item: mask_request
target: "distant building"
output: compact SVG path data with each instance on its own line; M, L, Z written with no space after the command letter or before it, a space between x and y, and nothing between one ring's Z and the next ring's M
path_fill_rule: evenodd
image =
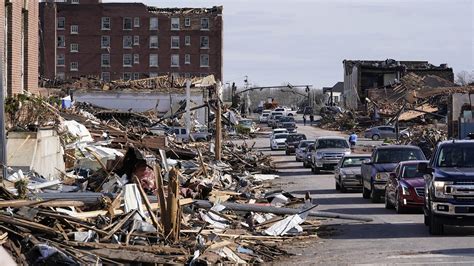
M105 81L122 79L133 80L164 75L171 75L183 77L198 77L213 74L217 79L222 80L222 6L209 8L164 8L150 7L140 3L101 3L101 0L69 0L59 1L48 0L40 4L41 46L41 63L40 72L43 77L50 79L68 79L84 76L95 76Z
M27 92L34 93L38 93L38 1L4 0L0 0L0 34L2 42L0 45L0 52L3 56L3 84L9 96L16 94Z
M344 74L344 91L343 104L346 108L355 109L359 108L361 104L365 104L368 89L381 88L400 82L400 78L410 72L422 77L429 75L437 76L452 82L454 78L453 70L445 64L438 66L433 65L426 61L398 61L391 59L381 61L343 60Z
M340 105L340 103L341 103L344 91L344 82L338 82L332 87L323 87L323 94L325 94L328 98L326 104L331 105L331 104ZM332 99L331 97L332 95Z

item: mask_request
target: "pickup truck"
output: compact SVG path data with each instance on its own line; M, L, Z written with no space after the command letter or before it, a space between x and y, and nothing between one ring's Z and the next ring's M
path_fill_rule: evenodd
M333 136L329 136L325 137L320 137L316 138L315 143L311 150L311 164L312 172L319 175L320 169L333 170L337 165L343 156L348 155L351 153L349 142L346 138Z
M407 145L388 145L386 146L379 146L372 152L371 159L364 162L361 167L362 179L362 196L366 199L370 198L373 203L378 203L385 194L385 188L391 172L393 172L399 162L403 161L420 160L426 160L425 156L419 147Z
M435 235L443 234L444 230L444 225L467 226L474 226L474 140L452 140L439 143L436 148L431 159L428 163L419 163L417 167L418 171L425 174L425 183L424 204L423 208L425 225L428 225L430 234Z
M291 109L282 107L277 107L279 108L274 109L274 112L280 112L284 115L282 116L294 116L296 115L296 111L292 111Z

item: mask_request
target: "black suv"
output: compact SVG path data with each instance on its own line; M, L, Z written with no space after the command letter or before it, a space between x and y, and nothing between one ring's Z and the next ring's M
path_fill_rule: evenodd
M444 225L469 226L474 226L474 140L455 140L440 142L436 148L431 159L428 163L418 163L418 171L425 174L424 208L425 225L428 225L430 234L437 235L443 234L444 229Z
M296 149L301 141L307 139L305 134L290 134L287 136L286 143L286 147L285 151L286 155L291 155L289 154L295 153Z

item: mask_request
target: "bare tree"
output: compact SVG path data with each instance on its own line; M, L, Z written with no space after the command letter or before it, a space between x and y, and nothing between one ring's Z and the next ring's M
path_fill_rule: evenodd
M455 83L462 86L466 86L472 84L474 84L474 71L469 72L464 70L462 71L461 71L456 74Z

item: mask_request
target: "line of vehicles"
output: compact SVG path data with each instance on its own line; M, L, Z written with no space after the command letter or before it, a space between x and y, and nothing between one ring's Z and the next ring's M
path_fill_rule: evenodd
M423 210L425 224L429 227L430 234L437 235L444 233L444 225L467 226L474 226L474 140L453 140L440 142L429 161L419 147L408 145L384 145L376 147L371 154L353 154L348 140L342 137L332 136L319 137L314 140L308 140L304 134L290 133L285 128L275 128L270 137L271 150L284 149L287 155L294 153L296 161L303 162L304 167L309 168L316 174L323 170L334 170L335 186L336 190L343 192L356 189L362 191L362 197L376 203L385 203L385 208L394 209L398 213L404 213L411 209Z

